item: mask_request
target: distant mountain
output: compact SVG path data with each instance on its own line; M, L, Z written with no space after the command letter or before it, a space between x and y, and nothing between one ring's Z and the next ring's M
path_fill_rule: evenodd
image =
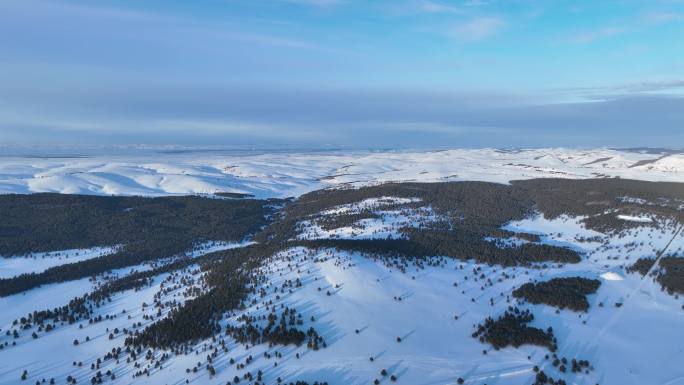
M580 150L572 149L532 149L528 150L466 149L427 151L285 151L280 152L195 150L171 148L166 150L134 149L119 148L104 155L90 151L87 156L66 153L55 157L33 156L0 156L0 193L58 192L72 194L123 195L144 195L148 196L221 193L250 194L259 198L298 196L307 192L328 187L369 185L385 182L417 181L428 182L471 180L507 183L512 180L550 177L575 179L616 177L654 181L684 181L684 155L675 151L631 149L627 150L601 149Z

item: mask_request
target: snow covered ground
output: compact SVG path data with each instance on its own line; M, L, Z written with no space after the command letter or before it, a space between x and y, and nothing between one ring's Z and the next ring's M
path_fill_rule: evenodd
M407 198L384 196L383 197L371 198L365 199L359 202L337 206L319 213L324 216L330 216L344 214L355 214L360 213L366 210L376 211L383 208L387 208L388 206L403 205L411 203L416 203L421 201L420 198Z
M24 256L0 257L0 279L13 277L17 275L28 273L39 273L51 267L58 266L64 264L78 262L110 254L116 251L118 247L95 247L97 248L67 250L38 253L34 253Z
M299 223L300 232L296 238L309 240L318 239L398 239L404 237L400 230L405 227L418 227L442 219L434 212L430 206L416 207L406 207L407 204L421 202L418 198L379 197L381 198L371 198L358 202L339 206L320 212L311 219ZM336 216L351 215L369 213L376 217L360 219L348 225L328 229L323 226L323 222L327 220L334 220Z
M107 280L128 275L137 272L150 270L155 266L169 261L160 261L148 262L119 269L111 270L100 275L94 280L90 277L58 283L45 285L7 297L0 297L0 309L4 309L0 314L0 331L6 331L9 323L13 320L35 310L49 309L66 304L73 298L82 296L92 291ZM247 246L254 242L244 241L242 242L209 242L199 245L195 249L188 252L187 256L194 258L217 251Z
M652 219L648 217L640 216L619 215L618 214L617 218L622 220L634 222L648 223L652 222Z
M38 339L32 339L31 331L23 331L17 339L10 336L1 336L2 342L16 343L16 346L10 345L0 351L3 361L0 365L0 384L16 384L21 382L15 372L30 371L30 384L38 380L54 378L62 385L68 375L74 376L80 384L90 383L92 375L90 368L92 363L115 347L121 346L125 336L121 331L127 329L132 331L141 329L158 319L156 307L142 304L152 305L155 301L155 295L162 291L161 285L166 281L167 288L178 280L168 281L170 274L162 274L154 278L152 284L137 291L131 290L115 296L112 301L97 309L96 315L110 315L108 319L95 323L81 322L77 324L56 324L56 329L47 333L41 333ZM192 297L179 296L187 287L181 288L164 294L160 299L165 300L174 299L181 302ZM121 377L121 383L130 383L132 366L123 370L115 371L116 375ZM189 266L181 276L187 278L199 278L197 266ZM3 317L3 331L10 329L11 321ZM116 328L119 331L112 340L108 334L113 333ZM27 314L13 312L14 319ZM160 309L162 317L168 312L169 308ZM110 369L104 364L102 371ZM80 344L74 345L73 340L78 340ZM141 326L131 326L140 321ZM153 315L153 319L145 318ZM81 362L81 366L73 364Z
M303 317L302 331L314 326L329 346L316 352L305 347L260 345L247 347L227 338L229 350L215 358L216 376L208 374L206 357L217 344L210 340L198 343L193 354L173 356L149 376L131 378L136 369L130 363L108 361L101 367L116 374L112 384L224 384L247 371L262 371L267 384L275 384L278 376L288 380L327 381L332 385L371 384L375 378L388 385L390 375L397 375L397 384L424 385L455 384L460 376L469 384L527 385L533 383L535 364L550 375L577 385L645 384L684 385L684 338L682 298L665 293L653 279L624 271L640 257L655 257L672 240L666 252L684 256L684 232L672 239L678 223L664 218L621 214L616 217L630 224L616 235L586 229L582 217L561 216L552 220L539 215L505 224L504 229L538 235L542 243L573 248L583 256L580 263L533 268L492 266L435 257L433 265L411 266L403 273L386 260L375 260L357 253L296 248L280 252L263 265L267 295L242 311L231 312L220 322L235 325L241 315L268 315L263 301L296 309ZM684 181L684 154L666 155L604 149L590 150L547 149L512 151L485 149L423 152L289 153L240 155L209 152L171 153L142 152L86 157L48 158L0 156L0 193L26 193L44 191L68 193L142 195L209 194L221 191L253 194L258 197L296 196L320 188L397 181L438 181L479 180L499 182L536 177L586 178L615 177L670 181ZM56 330L31 338L31 330L22 330L19 339L6 335L14 320L32 311L60 306L90 291L107 278L88 278L47 285L0 299L0 344L8 343L0 352L0 385L20 383L21 372L28 369L28 384L54 376L61 385L70 374L81 384L90 383L92 362L123 343L121 332L109 339L111 331L158 320L156 309L142 305L190 298L180 295L186 288L163 292L162 283L183 278L202 288L201 274L191 266L176 278L167 273L156 276L149 287L118 293L94 314L117 316L91 325L59 325ZM589 295L590 311L581 314L544 305L521 305L534 311L533 327L553 327L561 356L589 360L594 369L587 374L561 374L543 357L550 352L540 347L505 348L497 351L471 337L476 325L490 315L495 317L517 301L510 297L512 290L529 281L574 276L600 279L599 292ZM329 209L301 224L299 239L400 237L399 228L439 219L428 206L413 208L418 200L381 197ZM71 250L0 259L0 279L51 267L96 257L114 250L105 247L86 250ZM319 218L358 214L369 211L376 216L328 230L315 221ZM213 251L249 245L247 241L239 243L210 242L197 247L187 255L193 258ZM120 276L152 268L149 263L109 272L104 276ZM531 241L514 237L494 240L505 247ZM275 292L285 281L300 279L303 286ZM255 359L242 370L229 362L243 363L250 354ZM641 198L622 197L625 201L652 205ZM187 373L200 362L200 371ZM283 357L264 357L277 352Z
M652 223L637 223L617 236L585 229L581 218L563 217L552 219L536 216L506 224L508 230L539 234L543 243L573 247L585 256L580 264L550 265L543 269L515 267L511 269L435 257L433 265L411 266L403 273L386 260L375 260L356 253L295 248L280 252L264 265L266 297L253 294L257 302L242 311L230 312L221 323L235 325L241 315L259 316L270 313L263 303L294 308L303 316L302 331L312 326L323 336L328 346L316 352L305 347L260 345L247 347L227 338L228 353L220 352L213 362L217 375L209 376L206 357L218 344L210 340L199 342L191 355L174 355L159 369L153 369L150 376L131 378L136 369L124 362L105 361L101 371L111 370L117 378L106 383L125 384L224 384L249 370L254 376L259 369L269 385L279 377L289 380L326 381L333 385L368 384L377 378L388 384L390 375L396 375L398 384L425 385L454 384L460 376L469 384L500 384L525 385L533 383L535 364L554 377L562 377L570 384L669 384L684 384L684 358L681 299L664 293L656 282L636 274L626 274L623 268L642 256L653 256L671 240L675 224L658 218ZM123 343L124 335L106 338L114 328L122 329L136 322L150 323L143 315L155 315L156 309L143 309L142 302L153 303L163 281L170 276L163 273L146 289L116 294L106 306L96 309L96 314L117 316L82 328L65 325L34 340L24 330L16 345L0 350L0 384L16 384L23 369L29 370L29 384L46 376L56 376L59 384L68 374L77 377L79 383L87 383L93 373L88 369L95 359ZM536 316L531 326L542 328L552 326L558 339L560 356L589 360L594 369L587 374L561 374L544 357L549 351L533 346L495 350L471 337L475 325L488 316L496 316L517 302L510 296L513 289L528 281L572 276L580 276L602 280L598 293L589 296L590 310L583 314L542 305L527 305ZM3 299L2 332L11 328L11 321L36 307L14 306L30 298L48 297L48 286ZM681 234L670 244L670 251L683 250L684 238ZM177 290L158 296L157 303L180 298ZM303 286L281 291L283 282L300 280ZM228 362L244 363L250 354L254 359L243 370ZM201 278L190 268L181 276ZM199 364L197 373L185 371ZM72 361L83 362L84 367L73 366ZM77 339L83 343L73 347L72 340ZM2 335L0 342L14 340ZM382 368L389 372L383 381ZM283 357L273 357L277 350Z
M574 178L617 177L657 181L684 181L684 154L671 153L667 155L608 149L579 150L573 149L534 149L530 150L462 149L439 151L331 152L315 152L233 153L217 151L161 151L132 149L128 152L107 153L103 150L103 155L44 157L9 155L0 156L0 193L54 192L111 195L211 194L220 191L252 194L259 198L297 196L310 191L333 186L370 184L391 181L441 181L476 180L506 183L511 180L544 177Z

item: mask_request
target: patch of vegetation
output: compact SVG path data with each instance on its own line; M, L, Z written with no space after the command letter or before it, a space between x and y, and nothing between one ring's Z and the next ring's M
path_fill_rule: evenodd
M655 263L655 258L639 258L634 264L626 268L627 272L637 272L643 276L647 274L651 269Z
M37 310L22 317L22 324L35 324L41 326L51 321L56 322L66 322L70 324L84 320L91 320L94 309L110 300L111 296L119 292L132 289L137 290L145 286L155 277L164 273L173 273L198 263L206 270L212 268L221 269L222 273L230 274L234 273L230 269L236 266L232 264L222 264L223 260L227 258L234 258L244 260L246 254L260 254L263 250L257 244L243 249L235 249L215 252L196 258L184 258L171 263L164 264L153 269L133 273L106 283L95 290L83 296L72 299L67 305L43 310ZM215 285L220 280L218 276L221 272L207 275Z
M534 383L531 385L565 385L567 384L565 380L561 379L557 380L549 376L548 376L543 370L536 373Z
M328 385L328 382L323 382L315 381L312 383L311 383L304 381L299 380L297 381L287 383L290 385Z
M116 253L78 262L64 264L50 268L40 273L23 274L12 278L0 279L0 297L14 294L38 287L45 284L55 283L78 279L95 275L111 270L139 264L143 262L176 256L189 248L186 242L176 239L156 239L146 244L140 243L125 246L122 250Z
M535 242L537 243L541 241L540 235L531 233L519 232L514 232L509 230L503 229L495 229L490 232L490 236L493 238L505 239L508 238L513 238L513 237L530 242Z
M107 197L53 194L34 194L30 195L0 195L0 210L3 214L3 219L0 223L0 255L14 255L35 252L123 244L122 248L116 253L88 260L57 266L40 273L26 274L0 281L0 296L7 296L46 284L82 278L148 261L171 257L182 253L205 241L240 241L248 235L256 232L268 223L267 218L274 210L268 201L250 200L229 200L211 199L193 196L153 198L131 197Z
M585 179L576 180L551 178L542 178L520 181L512 181L511 185L519 193L535 202L536 208L548 218L554 218L564 214L572 216L587 216L583 223L589 228L604 232L619 231L627 228L645 225L641 223L626 221L617 218L617 214L638 215L647 213L669 218L678 218L680 222L684 222L684 212L678 209L684 197L684 184L669 182L650 182L617 178ZM642 204L637 201L656 202L658 204ZM626 197L638 199L624 199Z
M252 198L255 196L252 194L246 193L226 192L216 192L215 195L228 198L239 199L248 198Z
M645 225L617 219L617 213L633 214L644 212L663 217L684 219L684 215L677 208L684 196L684 184L650 182L616 179L567 180L563 179L536 179L523 181L515 181L509 185L479 182L415 183L390 183L353 189L320 190L304 195L285 207L280 218L261 235L264 239L286 241L296 237L298 229L297 224L306 219L330 208L383 196L402 198L419 198L411 207L430 206L441 221L432 225L402 229L403 237L412 242L364 243L338 243L339 247L378 253L397 253L414 256L443 255L508 266L547 261L567 263L579 262L580 256L570 249L538 244L540 237L534 234L516 233L500 229L507 222L524 218L539 211L550 219L565 214L571 216L586 215L585 226L602 231L619 231L627 227ZM483 240L487 238L507 238L514 236L529 242L521 246L505 247ZM352 223L365 215L358 217L350 216L331 219L329 227ZM641 201L658 201L659 205L644 205ZM615 211L611 215L603 214L609 209ZM630 196L636 199L623 199Z
M480 342L486 342L490 344L497 350L509 346L516 348L524 344L529 344L536 345L548 348L552 352L557 350L557 341L553 334L553 330L549 327L546 331L526 325L534 320L534 315L528 310L521 310L516 307L510 307L506 312L496 320L489 316L482 324L478 324L476 331L472 334L473 338L479 338Z
M315 222L325 230L331 230L343 227L354 226L359 221L365 219L375 219L380 217L380 215L376 214L370 210L364 210L357 213L349 213L333 215L320 216L315 219Z
M672 257L665 257L660 259L660 267L662 268L657 278L658 282L671 294L677 293L684 294L684 258Z
M527 265L531 263L551 261L565 263L576 263L580 261L579 255L572 249L553 246L529 243L513 247L498 248L494 243L486 241L476 236L470 236L462 233L457 239L451 231L428 230L422 229L410 229L408 239L367 239L359 240L337 239L329 239L298 241L297 244L311 248L334 248L341 250L357 251L382 256L401 256L415 258L438 256L447 256L463 260L472 259L480 263L499 264L505 266Z
M545 304L563 309L567 308L574 311L585 311L590 307L586 295L595 293L598 289L601 283L599 280L579 277L570 277L568 278L555 278L545 282L533 283L526 283L512 292L513 296L517 298L523 298L533 304Z
M400 198L418 198L419 201L397 206L403 208L413 208L430 205L435 214L448 220L448 226L440 225L436 228L451 230L451 235L455 236L462 231L486 236L509 220L520 219L533 212L533 202L520 195L516 195L509 185L483 182L450 182L448 183L390 183L353 189L342 189L320 190L305 194L285 207L278 221L261 234L262 239L285 241L296 237L298 223L327 209L362 201L366 199L386 196Z
M677 294L684 294L684 258L670 256L660 258L658 267L652 274L657 282L661 284L662 288L672 295ZM655 262L655 258L640 258L631 266L626 269L630 272L637 272L644 276L652 268Z
M306 333L298 329L297 326L302 324L301 314L297 313L296 309L292 309L285 307L278 317L274 307L267 317L267 324L263 327L259 325L259 318L244 315L238 320L243 324L235 326L229 326L226 331L226 334L234 338L237 342L245 344L253 344L268 343L271 345L287 345L291 344L299 346L305 341L307 341L307 347L317 351L322 347L327 347L324 340L313 327L309 328Z
M153 242L158 238L167 241L174 238L180 238L189 241L215 240L238 241L267 223L263 216L273 213L266 201L248 199L239 201L204 198L196 196L174 196L154 198L137 197L70 195L41 193L26 195L0 195L0 210L3 214L3 219L0 223L0 255L8 256L43 251L48 251L122 244L126 245L144 242Z
M147 327L141 332L126 339L126 345L138 347L142 346L156 348L173 348L209 337L220 332L221 328L219 322L225 312L246 306L243 302L249 293L253 293L260 277L255 270L261 263L262 259L271 255L277 250L267 246L255 245L251 247L224 251L225 257L204 264L203 269L207 272L206 281L210 288L208 292L188 301L182 307L172 310L164 319Z

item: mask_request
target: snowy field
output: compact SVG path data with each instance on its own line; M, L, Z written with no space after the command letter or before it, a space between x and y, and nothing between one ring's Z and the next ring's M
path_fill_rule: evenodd
M455 384L458 378L466 378L466 384L532 384L536 365L553 377L567 379L569 384L684 384L684 358L681 299L662 292L657 282L623 270L638 258L652 256L669 243L677 224L657 217L650 222L640 221L617 236L585 229L581 218L563 216L552 220L537 216L504 225L507 230L538 234L543 243L572 247L585 256L580 264L550 265L543 269L517 267L507 268L434 257L432 265L410 266L403 274L390 261L372 259L356 253L298 248L284 250L263 264L265 297L254 294L255 303L241 311L229 312L220 323L236 325L242 315L260 316L269 314L268 306L295 308L303 317L302 331L314 326L328 346L315 352L305 346L245 346L227 338L227 352L220 351L211 361L217 372L212 377L206 369L208 356L219 345L211 339L198 343L190 354L171 355L159 369L141 358L138 369L123 361L105 360L100 369L116 375L105 383L122 384L224 384L248 371L254 375L261 369L266 383L275 383L278 376L289 380L326 381L334 385L369 384L377 378L388 384L390 375L396 376L397 383L417 385ZM94 314L116 316L81 328L76 325L64 325L33 340L25 329L18 339L0 335L0 342L18 343L0 350L0 384L16 384L22 370L27 369L29 384L48 376L62 379L70 375L87 384L92 374L89 366L111 349L121 346L125 337L121 332L108 339L113 330L138 329L163 316L170 309L145 305L187 300L181 294L184 289L168 290L171 283L183 280L203 290L201 274L191 266L173 278L169 273L157 276L148 288L116 294ZM599 279L602 283L597 293L589 296L590 310L579 313L543 305L524 305L536 315L532 325L543 329L552 326L559 343L559 356L589 360L593 368L589 373L561 375L545 357L547 349L528 345L496 351L469 336L487 316L496 316L518 301L510 296L513 289L529 281L574 276ZM94 283L85 279L43 287L0 300L2 332L12 329L11 321L38 307L63 302L90 289ZM382 210L384 199L336 208L348 213L361 207ZM195 255L240 244L206 244ZM682 252L684 236L678 235L668 249ZM133 378L135 372L148 367L152 375ZM287 286L299 278L302 287ZM380 373L383 368L389 373L383 377ZM199 365L197 372L186 371ZM140 321L142 326L130 327Z
M429 206L416 208L404 207L404 205L421 202L417 197L412 199L392 197L368 198L360 202L338 206L319 213L311 219L303 221L298 224L300 231L296 239L310 240L319 239L385 239L390 238L395 239L404 238L399 229L406 227L417 227L434 222L440 219ZM376 217L370 218L364 218L354 222L349 225L327 229L320 222L327 220L334 220L336 216L351 215L369 213Z
M329 249L315 251L300 247L286 249L265 260L260 271L266 276L246 303L246 308L225 313L220 325L240 325L243 316L257 317L262 323L272 309L293 308L302 316L301 331L313 326L327 345L316 352L305 345L243 345L225 336L227 352L212 338L197 343L189 354L169 354L159 368L141 357L135 362L104 360L100 369L107 384L229 384L237 376L262 372L265 384L276 384L278 379L328 382L332 385L391 383L410 385L453 385L462 377L467 385L528 385L534 383L534 366L573 385L684 385L684 308L681 296L667 294L652 277L625 272L638 259L663 254L684 256L684 233L675 234L681 223L648 211L641 213L606 211L625 227L607 234L584 227L585 217L560 216L551 220L539 214L504 224L503 229L526 236L488 239L503 248L535 241L576 250L582 256L581 263L507 267L436 257L428 263L410 264L403 273L394 260ZM141 195L248 193L260 198L296 196L319 188L373 184L389 181L443 181L478 180L498 182L539 177L581 178L612 177L684 182L684 156L609 150L577 150L555 149L512 151L487 149L425 152L295 153L242 155L209 153L140 153L85 157L48 158L0 156L0 193L60 192L65 193ZM13 322L33 311L61 306L114 278L146 270L178 258L170 258L114 270L98 276L46 285L0 299L0 385L48 383L52 376L62 385L70 375L80 384L89 384L98 358L122 346L127 334L163 318L170 310L208 289L197 266L155 276L145 288L116 293L93 313L103 321L59 324L49 333L32 326L25 329ZM446 220L420 199L383 196L332 207L299 221L296 239L368 239L403 238L401 228L426 226ZM535 313L531 326L543 329L551 326L558 340L559 356L591 362L589 373L560 373L546 357L548 349L530 345L496 350L470 336L486 317L498 317L510 306L516 304ZM578 276L601 281L598 291L588 296L590 306L586 313L518 302L510 293L526 282ZM0 279L45 270L51 267L96 258L116 251L116 245L89 249L56 251L0 258ZM251 241L235 243L209 242L197 246L185 255L194 258L215 251L247 246ZM648 207L664 203L626 196L618 199ZM214 354L215 375L209 374L207 356ZM133 378L133 373L145 369L151 374ZM162 358L163 351L154 351L154 360ZM26 382L19 379L24 369L28 371Z
M118 247L98 247L96 248L67 250L50 252L34 253L22 256L0 257L0 278L10 278L19 275L29 273L39 273L51 267L69 263L73 263L103 256L115 252Z
M58 192L75 194L128 195L209 194L221 191L252 194L259 198L297 196L310 191L333 186L371 184L390 181L421 181L430 182L468 180L488 181L505 183L511 180L547 177L570 178L618 177L656 181L684 181L684 154L658 154L606 149L583 150L565 149L541 149L508 151L491 149L408 152L389 151L383 152L332 152L223 153L219 151L158 151L132 150L128 152L86 156L62 155L58 157L5 155L0 158L0 193Z
M66 304L73 298L82 296L92 291L108 280L138 272L150 270L160 264L170 262L171 258L167 261L160 261L148 262L119 269L111 270L100 275L94 280L90 277L58 283L46 285L6 297L0 297L0 309L4 309L0 314L0 331L7 331L7 326L13 320L35 310L49 309ZM254 242L245 241L240 243L218 242L208 242L197 247L186 254L189 258L194 258L217 251L247 246Z

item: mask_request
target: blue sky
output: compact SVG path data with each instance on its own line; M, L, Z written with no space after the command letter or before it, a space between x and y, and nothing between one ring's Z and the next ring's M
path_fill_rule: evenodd
M604 0L600 1L484 0L216 0L194 1L100 0L96 1L42 0L7 0L0 2L0 143L15 143L247 145L276 145L382 147L684 146L684 0Z

